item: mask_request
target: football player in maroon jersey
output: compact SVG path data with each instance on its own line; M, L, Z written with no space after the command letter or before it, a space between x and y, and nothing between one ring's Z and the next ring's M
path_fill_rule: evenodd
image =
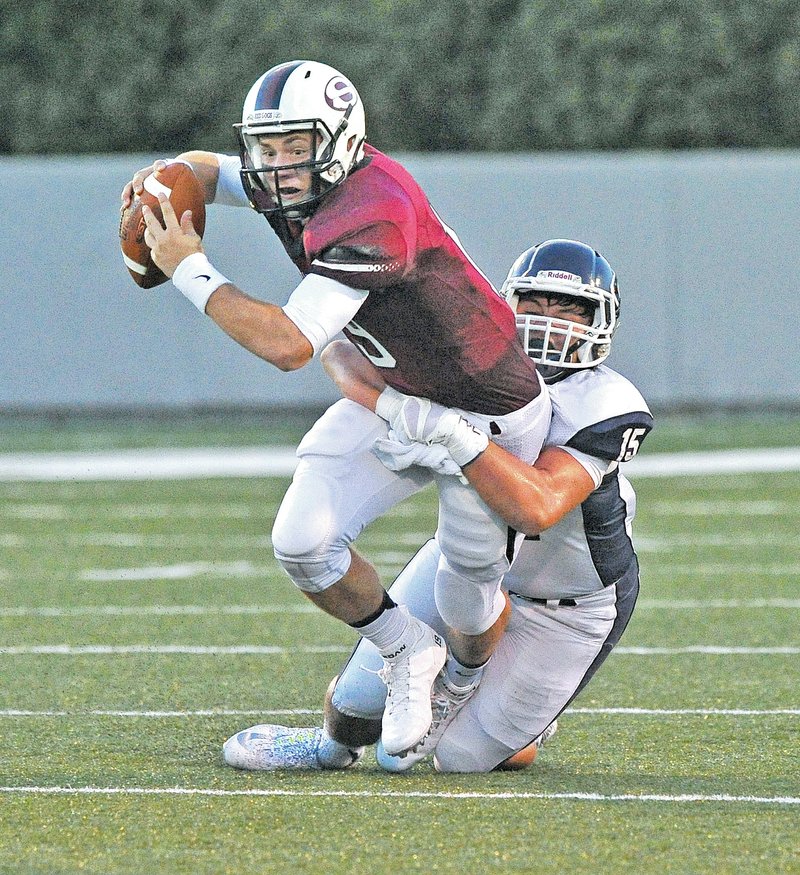
M364 110L356 88L336 70L318 62L296 61L271 68L251 86L238 128L239 157L192 151L183 154L205 186L208 203L248 204L264 215L303 277L282 308L249 296L212 266L187 213L178 218L163 197L164 226L145 208L146 238L155 262L191 302L241 345L284 371L302 367L340 332L378 369L389 387L460 410L474 428L454 458L464 464L485 449L488 436L528 463L536 459L551 420L548 392L517 338L514 314L463 250L456 236L438 217L420 188L404 168L366 143ZM376 646L386 662L381 673L388 689L381 740L389 755L404 755L421 741L431 723L430 689L447 656L440 636L392 602L373 567L351 547L362 528L402 500L435 480L441 497L437 539L441 554L435 586L452 660L459 664L466 688L474 689L508 618L508 603L499 586L509 562L506 525L465 481L421 467L389 472L370 451L397 410L382 409L383 419L346 399L330 407L298 446L299 465L271 531L275 556L295 583L317 606L353 627ZM135 175L121 195L125 206L159 162Z

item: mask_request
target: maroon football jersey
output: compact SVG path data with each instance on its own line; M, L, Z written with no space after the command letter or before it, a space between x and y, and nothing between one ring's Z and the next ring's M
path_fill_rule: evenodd
M303 274L316 273L370 293L354 318L343 332L380 371L387 383L400 391L473 412L499 416L520 409L540 393L534 365L518 341L513 312L463 250L455 235L441 222L419 186L402 166L368 145L365 162L326 197L295 240L283 239L287 252Z

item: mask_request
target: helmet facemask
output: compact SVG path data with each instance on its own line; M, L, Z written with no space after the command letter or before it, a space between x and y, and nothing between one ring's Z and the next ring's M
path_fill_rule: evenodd
M239 140L242 165L241 177L250 201L259 212L266 214L278 212L288 219L302 219L311 214L326 193L345 178L346 170L338 155L337 142L346 135L347 116L346 112L337 131L333 134L321 119L291 121L291 128L285 125L235 125ZM311 153L309 158L293 164L270 165L265 161L262 150L262 138L287 137L295 133L310 133ZM300 200L287 201L281 191L281 181L292 172L310 175L310 187Z

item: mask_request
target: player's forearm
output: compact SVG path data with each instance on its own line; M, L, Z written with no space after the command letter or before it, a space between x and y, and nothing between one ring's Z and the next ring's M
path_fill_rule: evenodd
M536 535L555 524L567 513L582 502L593 490L594 484L587 472L567 453L557 448L546 448L532 467L491 442L486 450L472 462L462 468L463 474L487 504L516 530L531 535Z
M198 150L191 150L176 156L180 160L187 161L192 167L195 174L203 186L206 204L211 204L215 198L219 176L219 162L215 153Z
M320 360L326 372L345 397L361 405L374 412L378 397L387 385L375 367L348 341L337 340L330 343L321 354Z
M284 371L295 370L305 365L313 356L313 349L310 343L279 306L252 298L232 284L228 283L219 287L209 298L205 311L224 332L249 351Z

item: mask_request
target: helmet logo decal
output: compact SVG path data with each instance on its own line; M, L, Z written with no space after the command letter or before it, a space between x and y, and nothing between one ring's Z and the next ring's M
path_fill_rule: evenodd
M573 282L582 283L583 281L581 277L566 271L552 270L540 270L537 275L537 279L542 280L565 280Z
M350 82L340 75L330 79L325 88L325 98L327 105L334 110L342 112L346 111L348 107L356 103L358 99L355 89Z
M248 115L247 121L251 123L256 123L260 122L264 123L269 122L278 122L283 118L283 114L280 110L270 109L265 110L255 110Z

